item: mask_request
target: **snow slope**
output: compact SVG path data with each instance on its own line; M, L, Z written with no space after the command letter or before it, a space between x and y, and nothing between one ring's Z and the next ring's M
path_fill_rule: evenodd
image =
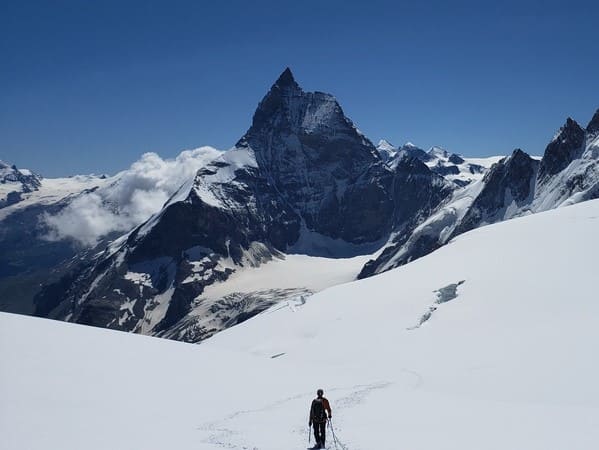
M599 340L596 255L599 251L599 199L472 230L432 254L380 275L328 289L288 307L277 306L196 346L124 333L7 314L0 314L0 432L3 449L112 449L299 449L307 447L307 405L317 387L323 387L332 404L336 433L344 449L503 450L595 449L599 440L599 364L594 356Z
M14 212L35 204L44 205L49 205L57 202L69 196L78 194L85 190L108 185L111 181L110 179L92 175L76 175L78 176L59 178L41 178L41 185L38 190L23 194L23 200L15 204L6 207L0 210L0 221L9 215Z
M254 267L248 267L237 271L230 276L227 283L218 283L207 287L202 296L203 300L215 299L234 293L247 293L269 289L304 289L312 292L316 292L332 286L354 280L362 265L374 255L363 255L350 258L329 258L304 255L285 255L282 259L276 258L264 264Z

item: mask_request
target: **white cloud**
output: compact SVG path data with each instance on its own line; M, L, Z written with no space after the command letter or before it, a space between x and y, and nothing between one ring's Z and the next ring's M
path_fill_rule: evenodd
M85 246L94 245L101 237L113 232L126 232L148 219L153 214L159 211L168 198L186 181L210 161L222 153L211 147L202 147L197 149L183 151L174 159L163 159L155 153L146 153L128 169L115 175L111 183L93 192L80 195L58 214L54 215L45 214L42 221L49 227L48 240L72 239Z

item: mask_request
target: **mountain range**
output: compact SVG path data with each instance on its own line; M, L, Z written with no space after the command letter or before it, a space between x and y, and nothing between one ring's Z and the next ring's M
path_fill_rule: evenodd
M546 148L542 157L533 157L518 148L505 158L465 158L437 147L426 151L410 143L397 148L384 140L376 146L356 128L333 96L320 92L305 92L286 68L259 104L250 127L232 149L222 152L212 149L203 151L189 171L177 170L160 183L161 189L142 192L141 196L157 198L151 209L132 208L131 196L122 195L128 175L80 177L59 182L43 196L46 180L28 171L1 164L0 230L0 294L5 299L2 309L79 323L197 343L280 302L294 302L328 286L378 274L420 258L474 228L599 197L599 110L584 129L569 117ZM72 236L65 232L73 215L95 202L110 213L107 226L98 228L95 223L83 244L72 245Z

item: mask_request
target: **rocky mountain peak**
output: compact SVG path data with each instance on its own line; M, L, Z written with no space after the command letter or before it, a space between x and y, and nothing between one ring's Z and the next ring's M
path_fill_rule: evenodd
M252 125L244 137L247 142L259 140L263 143L269 136L276 135L317 136L323 140L343 139L344 135L350 139L358 139L370 147L369 152L375 152L374 146L357 131L350 120L346 117L334 96L320 92L306 92L301 89L290 70L286 69L279 77L259 104L253 118Z
M291 208L303 218L309 230L319 232L330 237L346 239L351 242L376 240L384 234L386 227L378 221L362 220L364 216L376 213L382 223L390 224L391 212L374 210L367 205L360 211L355 207L356 197L370 198L372 204L379 201L379 193L390 202L388 193L381 193L386 187L370 187L365 177L386 178L391 177L373 144L361 134L346 116L334 96L320 92L305 92L299 87L290 70L286 69L274 84L258 106L251 127L236 146L251 149L259 169ZM346 226L352 222L369 224L370 230L363 230L358 226ZM377 191L370 197L364 193L369 190Z
M423 162L429 162L432 158L427 152L414 144L410 142L406 142L405 144L400 147L398 153L401 154L406 154L410 156L418 159Z
M432 175L432 173L428 166L423 162L419 155L406 151L402 151L398 156L395 162L392 167L395 172L403 171L410 174L417 175Z
M482 223L493 223L505 219L509 208L522 207L532 200L534 193L534 182L538 170L539 162L520 149L515 149L512 154L493 165L483 178L483 188L473 202L470 208L455 231L456 235L478 227Z
M531 158L528 154L521 149L520 148L516 148L512 153L513 154L509 157L510 163L515 164L519 162L524 161L529 162Z
M564 125L560 129L557 135L556 134L556 139L563 141L569 141L573 143L577 142L584 133L585 130L574 120L572 118L568 117Z
M569 128L570 127L574 127L579 126L577 122L573 119L571 117L567 117L565 125L565 127Z
M434 146L427 152L431 157L436 158L444 158L444 159L448 158L449 154L446 150L442 148L437 146Z
M380 139L377 145L377 149L382 150L380 149L389 150L397 150L397 148L392 144L388 141L384 139Z
M583 151L583 147L585 135L585 130L574 120L568 117L565 124L561 128L546 148L539 170L539 181L542 183L546 178L555 174L563 170L574 160L580 157Z
M397 153L398 149L385 139L381 139L377 144L376 148L382 160L386 162L390 161Z
M14 164L10 165L0 160L0 185L2 188L0 191L0 208L2 208L18 202L22 200L22 194L32 192L38 190L41 185L41 177L27 169L18 169Z
M599 135L599 109L598 109L593 116L586 128L587 133L590 135L594 136Z
M300 88L295 79L292 72L288 66L281 74L277 80L274 85L282 89L289 87Z
M275 126L280 127L291 128L297 120L300 114L298 110L301 105L301 100L305 94L301 88L295 80L291 72L288 67L281 74L261 101L258 106L253 116L252 125L244 137L245 139L250 135L256 135L267 129Z

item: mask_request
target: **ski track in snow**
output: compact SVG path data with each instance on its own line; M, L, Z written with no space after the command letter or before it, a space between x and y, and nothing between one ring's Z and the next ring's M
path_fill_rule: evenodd
M260 408L236 411L219 420L210 422L200 425L197 429L207 433L208 437L200 442L214 445L221 448L251 450L259 450L260 447L246 442L242 432L233 428L230 423L238 417L272 411L291 402L302 400L303 403L308 404L314 392L310 391L282 399ZM333 406L335 412L353 408L363 403L371 392L389 387L393 382L377 382L372 384L358 385L347 388L329 388L328 392L336 392L351 391L347 394L335 400ZM417 389L422 383L422 377L416 372L405 369L403 371L415 377L417 382L411 388ZM290 430L295 434L301 435L307 441L308 428L302 426ZM344 450L351 448L337 437L337 448ZM333 437L329 427L326 435L329 441L328 448L333 448ZM335 430L343 430L342 425L339 429L334 423Z

